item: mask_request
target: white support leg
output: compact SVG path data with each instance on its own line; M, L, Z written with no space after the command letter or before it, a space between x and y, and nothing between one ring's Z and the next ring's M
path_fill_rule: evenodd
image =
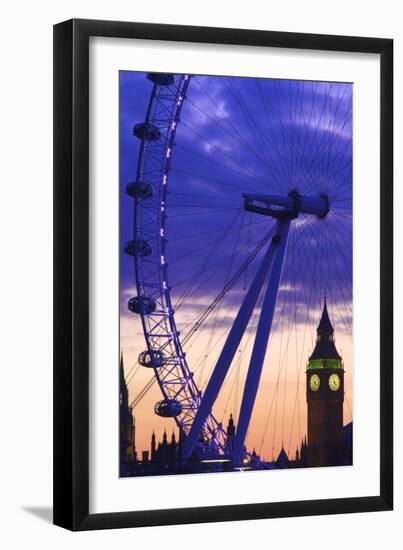
M280 238L277 247L277 251L262 308L247 376L242 401L234 443L234 449L233 458L236 463L240 463L244 456L244 443L255 401L267 348L274 314L278 290L286 247L290 223L287 219L281 222L278 233Z
M184 459L189 458L191 454L208 416L209 415L223 383L254 309L274 256L277 252L278 246L272 241L257 272L253 281L243 302L228 336L205 391L190 431L185 440L182 450L182 455Z

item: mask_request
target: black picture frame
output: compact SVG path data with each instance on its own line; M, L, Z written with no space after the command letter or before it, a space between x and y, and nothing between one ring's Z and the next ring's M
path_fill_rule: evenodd
M54 524L73 530L83 530L208 522L391 510L393 506L393 173L393 39L319 35L279 32L74 19L55 25L54 30ZM89 513L89 244L89 42L92 36L271 47L316 50L373 53L380 54L381 61L380 186L381 203L380 312L380 494L365 497L172 509L94 514Z

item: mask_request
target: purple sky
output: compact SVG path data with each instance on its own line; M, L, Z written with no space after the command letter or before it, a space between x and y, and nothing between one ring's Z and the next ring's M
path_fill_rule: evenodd
M256 243L262 231L272 220L242 212L242 191L286 193L293 189L308 194L328 193L332 210L325 221L307 220L304 234L290 251L282 282L299 288L294 298L301 302L301 292L314 285L315 301L327 290L331 306L351 300L351 175L352 141L351 116L352 84L344 84L214 77L194 77L183 109L177 134L169 186L171 192L168 205L168 251L170 264L188 254L187 258L177 262L181 269L170 271L170 282L172 286L191 275L211 251L221 232L233 223L230 233L214 256L218 262L230 254L234 247L246 247L246 233L251 244ZM134 122L143 121L152 86L143 73L123 72L121 76L121 117L120 134L121 154L121 236L123 244L132 233L132 205L124 192L125 184L135 178L139 141L131 135ZM123 289L133 286L133 271L131 259L122 254L121 263L121 284ZM198 295L213 295L221 289L222 278L208 276ZM222 262L215 271L224 273L229 264ZM246 255L241 253L233 261L235 267ZM320 239L320 250L315 254L315 238ZM352 322L347 317L343 320L340 315L340 323ZM302 269L304 260L313 264ZM196 235L185 239L178 239L184 235Z

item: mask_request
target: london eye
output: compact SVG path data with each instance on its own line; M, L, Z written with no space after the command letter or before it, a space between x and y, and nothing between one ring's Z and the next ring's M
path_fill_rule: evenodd
M154 414L174 421L183 437L182 459L194 457L206 462L228 461L235 467L254 460L257 467L264 467L264 460L257 459L270 438L280 437L284 448L301 435L299 405L307 351L313 348L315 329L325 296L338 331L352 345L352 84L345 83L201 76L184 74L147 73L141 75L150 91L144 118L132 122L133 178L125 183L126 200L130 203L132 233L124 244L124 253L131 259L135 292L127 299L128 312L141 321L145 345L130 373L131 379L139 369L149 372L148 380L132 402L134 408L156 383L162 396L154 405ZM229 442L223 421L230 409L236 419L237 431ZM254 415L264 401L264 411L249 444ZM269 389L261 382L266 371L271 373Z

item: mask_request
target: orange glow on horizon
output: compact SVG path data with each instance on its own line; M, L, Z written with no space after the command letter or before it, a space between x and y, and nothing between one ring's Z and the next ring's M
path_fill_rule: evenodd
M307 327L298 324L290 333L278 331L273 334L270 340L260 384L246 440L247 450L254 450L264 460L275 460L283 446L291 460L295 457L296 449L300 447L301 441L307 434L307 408L305 394L305 373L307 360L313 348L316 335L316 325L319 319L319 312L315 312L315 325ZM129 390L130 403L153 375L153 371L140 366L135 375L132 367L137 364L137 355L146 348L140 322L136 316L128 313L121 315L121 348L124 358L125 375ZM156 432L157 442L162 439L163 430L167 430L169 440L173 430L177 438L178 430L174 420L157 416L154 412L154 403L161 399L161 392L156 382L144 398L133 411L136 425L136 447L138 458L143 450L149 450L152 431ZM213 408L214 415L226 428L230 413L234 415L236 425L250 353L253 343L253 336L240 363L238 384L236 380L236 367L232 365L221 392ZM345 377L344 425L352 421L352 344L351 337L343 332L336 320L332 319L335 330L336 347L344 359ZM205 353L209 330L201 331L194 343L187 351L187 361L198 382L200 371L204 371L201 381L201 389L215 364L215 360L220 349L215 350L207 359L203 369L193 369Z

